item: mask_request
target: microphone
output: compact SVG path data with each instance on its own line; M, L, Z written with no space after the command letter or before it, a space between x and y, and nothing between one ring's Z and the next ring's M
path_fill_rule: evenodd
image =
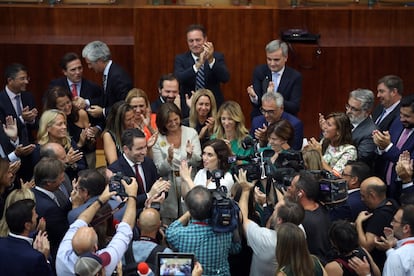
M137 274L141 276L154 276L154 274L153 272L146 262L139 262L137 266Z

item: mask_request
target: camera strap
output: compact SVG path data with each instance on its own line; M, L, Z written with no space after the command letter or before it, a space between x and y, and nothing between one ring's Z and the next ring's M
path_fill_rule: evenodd
M93 227L102 223L112 216L121 209L122 209L126 202L127 201L122 201L118 206L110 211L109 211L105 213L101 217L91 220L93 221L89 224L92 228Z

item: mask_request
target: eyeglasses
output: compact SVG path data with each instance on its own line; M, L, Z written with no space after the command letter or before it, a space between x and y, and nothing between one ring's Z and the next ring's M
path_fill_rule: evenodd
M260 112L264 115L266 115L266 113L269 114L275 114L273 113L277 110L266 110L262 108L260 108Z
M349 105L350 104L346 104L345 107L346 110L351 110L353 112L359 112L363 110L361 109L359 109Z
M354 176L350 174L342 173L342 177L343 176L353 177Z

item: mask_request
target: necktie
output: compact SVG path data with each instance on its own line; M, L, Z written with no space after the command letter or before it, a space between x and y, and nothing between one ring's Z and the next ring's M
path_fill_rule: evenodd
M376 126L377 125L381 122L383 118L385 113L385 109L383 109L380 115L375 122Z
M138 194L142 194L145 193L143 182L143 181L139 172L139 164L134 164L135 174L138 185Z
M67 205L68 201L68 198L66 197L64 192L60 188L53 192L57 200L59 207L63 208Z
M103 84L104 92L106 89L107 79L107 75L103 75Z
M401 150L402 147L407 140L408 140L411 129L404 129L400 136L400 137L396 145L397 148ZM387 169L386 180L388 185L389 185L393 184L391 183L392 171L394 163L392 162L390 162Z
M278 92L279 82L280 84L279 77L280 73L276 72L272 72L272 81L274 84L274 92Z
M16 95L15 97L16 107L16 112L18 117L22 115L22 110L21 106L20 95Z
M71 91L73 98L77 97L78 96L77 87L75 83L73 83L72 86L72 90Z
M199 89L205 88L205 78L204 65L205 64L201 65L197 72L196 77L196 83L195 90L197 91Z

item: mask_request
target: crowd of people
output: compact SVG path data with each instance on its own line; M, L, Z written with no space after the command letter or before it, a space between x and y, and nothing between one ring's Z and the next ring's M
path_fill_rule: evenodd
M195 262L162 269L161 275L345 275L414 275L414 193L413 174L414 144L414 94L404 95L403 81L397 75L386 75L378 80L376 95L380 103L374 107L375 93L368 89L356 89L350 92L343 110L333 110L329 115L319 114L320 137L305 137L301 120L297 116L301 106L302 80L301 73L287 66L288 44L279 40L270 41L265 47L266 63L253 69L252 85L245 89L253 110L248 118L238 102L226 100L220 88L230 77L223 54L216 51L202 25L189 25L186 35L189 51L175 57L174 72L160 76L157 99L151 103L146 92L134 86L129 74L112 60L110 49L103 41L92 41L84 47L81 58L77 53L66 53L59 62L64 76L51 81L39 107L27 87L30 80L27 67L18 63L10 64L5 70L6 85L0 93L0 220L0 262L2 275L137 275L137 263L146 262L154 273L160 270L157 253L186 253L194 256ZM225 197L238 202L241 218L235 230L217 234L212 224L213 193L219 186ZM320 182L328 177L331 183L345 183L345 195L339 203L326 202L320 195L327 190ZM102 86L83 78L82 57L88 67L102 76ZM106 166L96 167L97 139L102 139Z

